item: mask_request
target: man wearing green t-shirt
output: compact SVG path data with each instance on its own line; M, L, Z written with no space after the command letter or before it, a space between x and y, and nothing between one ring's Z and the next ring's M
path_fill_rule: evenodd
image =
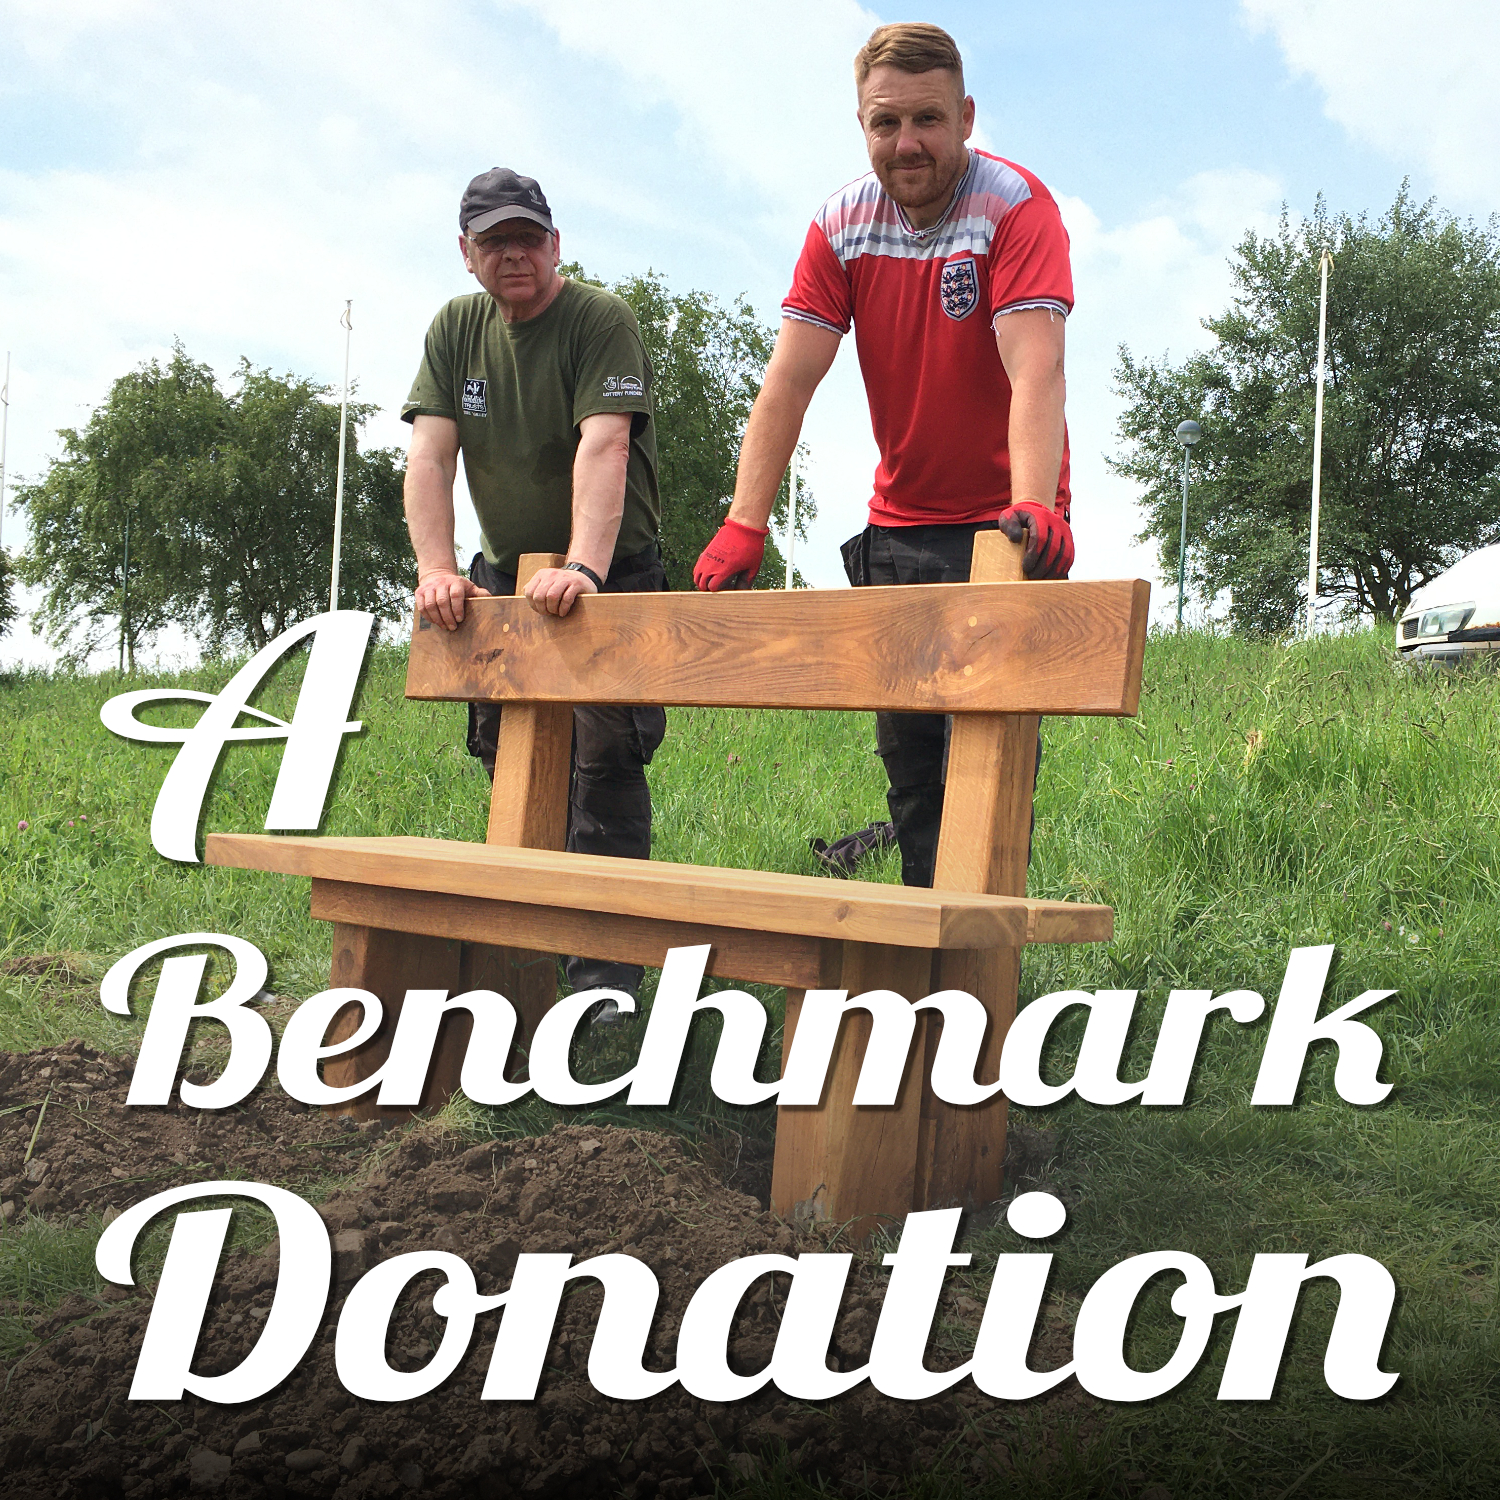
M497 167L471 181L460 205L460 250L483 291L449 301L430 325L420 368L401 416L413 424L405 486L405 509L418 566L417 607L435 626L456 629L472 596L515 593L518 558L522 552L565 552L566 566L536 573L524 591L534 609L565 616L580 593L662 591L667 585L656 542L660 511L651 394L652 371L632 309L615 295L559 276L559 237L537 182ZM651 806L644 770L666 731L663 710L605 705L576 709L567 849L625 857L649 858ZM453 487L460 453L483 544L466 578L455 568ZM574 989L605 986L635 992L643 971L637 966L572 958L566 965ZM493 777L500 713L495 705L471 705L469 747Z

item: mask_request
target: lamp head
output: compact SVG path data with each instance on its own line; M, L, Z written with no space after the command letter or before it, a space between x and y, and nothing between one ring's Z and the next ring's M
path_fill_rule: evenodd
M1176 436L1179 443L1186 448L1190 448L1198 442L1202 435L1202 428L1198 422L1191 420L1185 420L1176 427Z

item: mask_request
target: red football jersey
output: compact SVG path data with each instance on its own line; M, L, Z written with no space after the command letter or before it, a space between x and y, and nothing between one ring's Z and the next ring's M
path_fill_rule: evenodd
M782 314L847 334L852 320L880 458L868 519L883 526L993 520L1011 500L1008 437L1011 388L998 353L992 322L1009 311L1046 306L1065 316L1074 305L1068 241L1055 201L1040 180L1014 164L972 149L969 167L942 221L927 230L915 230L872 172L846 186L826 202L809 229ZM1065 506L1070 496L1066 438L1056 501Z

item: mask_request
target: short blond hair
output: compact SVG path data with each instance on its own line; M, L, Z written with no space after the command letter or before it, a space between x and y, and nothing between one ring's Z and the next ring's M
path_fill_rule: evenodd
M955 75L960 97L964 94L963 64L960 52L952 37L942 28L930 23L894 23L878 27L855 56L854 65L857 90L862 90L870 72L876 67L886 65L914 74L940 69L948 70Z

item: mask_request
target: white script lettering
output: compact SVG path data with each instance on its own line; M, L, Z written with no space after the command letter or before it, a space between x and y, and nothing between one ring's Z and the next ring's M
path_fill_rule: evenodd
M729 1262L700 1282L682 1317L674 1371L648 1372L642 1362L660 1291L650 1268L622 1253L574 1262L568 1253L521 1253L508 1291L483 1297L466 1262L449 1252L419 1251L393 1256L363 1275L346 1298L335 1333L335 1365L344 1387L367 1400L410 1400L435 1390L458 1369L472 1344L479 1315L504 1309L482 1395L486 1400L535 1400L566 1282L596 1278L605 1290L588 1360L590 1380L609 1399L641 1400L676 1383L702 1400L732 1401L770 1384L796 1400L825 1400L867 1379L887 1397L927 1400L969 1376L985 1393L1015 1398L1038 1393L1072 1373L1086 1391L1116 1402L1147 1401L1178 1387L1200 1363L1218 1314L1239 1310L1219 1399L1269 1400L1304 1281L1334 1279L1341 1294L1323 1365L1328 1386L1347 1400L1370 1400L1386 1393L1398 1377L1377 1365L1394 1300L1394 1282L1383 1266L1363 1255L1342 1255L1309 1267L1303 1255L1256 1255L1244 1292L1221 1297L1208 1267L1191 1253L1166 1251L1130 1257L1105 1272L1088 1291L1078 1312L1071 1365L1038 1373L1027 1364L1052 1258L1044 1253L1000 1256L972 1361L945 1372L930 1372L923 1363L947 1269L971 1261L953 1249L961 1212L955 1209L910 1213L897 1251L884 1259L892 1274L877 1323L869 1365L850 1372L828 1369L827 1354L851 1262L847 1254L760 1255ZM176 1187L138 1204L104 1231L95 1260L105 1278L129 1286L131 1254L143 1229L158 1213L196 1198L251 1197L276 1213L280 1252L276 1293L266 1327L239 1366L220 1376L190 1373L230 1221L227 1207L178 1215L136 1367L131 1399L179 1400L186 1391L219 1404L257 1400L292 1373L315 1337L329 1292L331 1257L326 1228L316 1211L287 1191L244 1181ZM420 1371L395 1372L384 1358L391 1315L412 1278L435 1269L446 1277L432 1305L447 1327L431 1359ZM768 1366L755 1375L737 1375L727 1362L734 1317L758 1280L774 1272L790 1275L793 1284ZM1174 1354L1155 1371L1137 1371L1125 1359L1124 1342L1137 1300L1148 1283L1165 1271L1183 1278L1170 1304L1184 1325ZM1049 1194L1029 1193L1012 1203L1011 1225L1026 1237L1047 1237L1064 1224L1064 1206Z
M99 711L104 726L121 737L149 743L180 743L182 747L163 781L151 818L152 845L163 857L196 864L196 829L209 782L227 742L285 739L287 743L264 826L271 831L308 830L318 827L343 736L359 731L361 724L347 720L375 616L366 612L340 611L318 615L287 630L255 654L218 695L180 689L144 689L110 698ZM314 640L291 724L247 705L274 663L310 634ZM196 725L186 729L148 725L136 718L136 709L148 703L185 700L207 704ZM266 727L234 728L242 713L264 721Z

